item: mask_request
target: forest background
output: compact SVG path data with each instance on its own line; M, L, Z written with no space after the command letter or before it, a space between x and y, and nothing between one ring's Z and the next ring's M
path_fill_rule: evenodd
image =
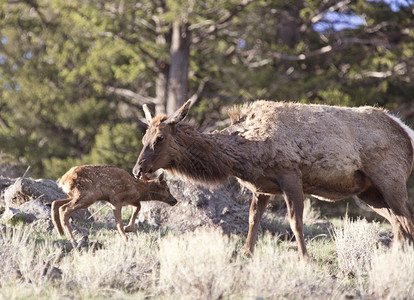
M105 163L131 170L141 147L141 139L146 127L142 111L142 104L148 104L155 113L171 113L189 98L194 102L190 117L204 132L227 125L227 107L257 99L281 100L349 106L372 105L383 107L396 114L410 125L414 124L414 10L412 1L396 0L379 1L249 0L214 1L178 0L109 1L101 0L2 0L0 4L0 165L14 165L24 170L30 165L30 176L57 179L71 166L86 163Z

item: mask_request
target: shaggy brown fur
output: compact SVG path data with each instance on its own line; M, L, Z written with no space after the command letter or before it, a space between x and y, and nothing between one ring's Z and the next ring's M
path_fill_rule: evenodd
M233 109L230 113L232 124L224 130L206 134L198 132L194 126L182 121L189 111L189 101L172 116L153 119L147 108L144 109L150 125L143 139L143 148L134 169L133 174L146 176L160 168L177 173L197 182L216 185L233 175L254 193L250 209L249 230L245 252L253 252L259 224L270 194L283 194L287 204L291 226L296 238L301 256L307 256L303 233L303 194L309 194L321 199L335 201L357 195L392 224L396 241L404 237L414 240L414 210L409 204L405 185L413 165L413 144L410 135L414 136L414 132L383 110L371 107L352 108L265 101L258 101L238 109Z
M133 231L136 219L141 206L140 201L158 200L173 205L177 203L176 199L170 194L168 187L161 174L157 180L145 182L135 179L125 171L114 166L100 165L85 165L71 168L68 172L65 173L59 181L59 185L69 196L69 198L52 202L52 221L61 236L65 230L72 243L76 245L69 223L69 217L75 211L81 209L85 209L97 201L107 201L112 205L118 230L126 242L128 240L125 233ZM134 206L134 210L128 225L124 229L121 217L121 208L126 205Z

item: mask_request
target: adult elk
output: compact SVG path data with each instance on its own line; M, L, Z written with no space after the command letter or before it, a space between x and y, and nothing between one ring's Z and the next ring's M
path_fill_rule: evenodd
M392 224L395 242L404 238L414 241L414 210L408 200L406 182L413 167L413 148L414 132L399 120L382 109L370 107L351 108L320 105L308 105L282 102L258 101L230 111L231 125L223 130L210 133L199 133L193 125L184 121L191 104L188 100L182 107L169 117L161 115L153 118L145 105L144 110L149 126L143 138L143 147L133 171L134 175L146 179L153 172L160 168L182 175L192 180L209 185L214 185L222 182L231 176L237 177L240 183L254 192L249 214L249 228L245 250L246 254L253 253L260 221L271 194L283 194L287 205L290 224L296 239L300 257L308 257L303 234L304 193L325 200L335 201L356 195Z
M163 179L163 173L155 180L144 182L134 178L125 171L114 166L102 165L86 165L73 167L63 175L59 181L59 185L70 197L62 200L56 200L52 202L52 221L61 236L65 231L74 246L76 246L76 242L73 236L69 223L69 218L72 213L77 210L87 208L98 200L108 201L112 206L118 231L126 242L128 240L125 232L130 232L134 230L135 221L138 215L141 206L139 202L143 201L156 200L164 202L170 205L174 205L178 202L170 193L167 184ZM133 214L128 224L124 229L121 216L121 208L126 205L130 205L134 207Z

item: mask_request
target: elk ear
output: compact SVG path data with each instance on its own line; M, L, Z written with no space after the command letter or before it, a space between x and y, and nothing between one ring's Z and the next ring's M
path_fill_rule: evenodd
M167 123L170 124L176 124L183 120L187 115L191 106L191 100L189 100L183 104L181 108L180 108L172 115L167 119Z
M164 179L164 172L163 172L158 176L157 181L157 183L161 183Z
M151 124L152 120L152 116L150 111L147 105L145 103L143 106L143 110L147 121L149 125Z

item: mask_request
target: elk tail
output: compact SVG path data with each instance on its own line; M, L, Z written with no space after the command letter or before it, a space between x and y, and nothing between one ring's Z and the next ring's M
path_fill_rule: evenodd
M413 155L411 163L411 169L413 169L414 165L414 130L412 129L402 121L402 120L395 116L391 115L389 115L392 119L398 123L400 127L402 127L408 136L411 142L412 148L413 149L412 151Z

